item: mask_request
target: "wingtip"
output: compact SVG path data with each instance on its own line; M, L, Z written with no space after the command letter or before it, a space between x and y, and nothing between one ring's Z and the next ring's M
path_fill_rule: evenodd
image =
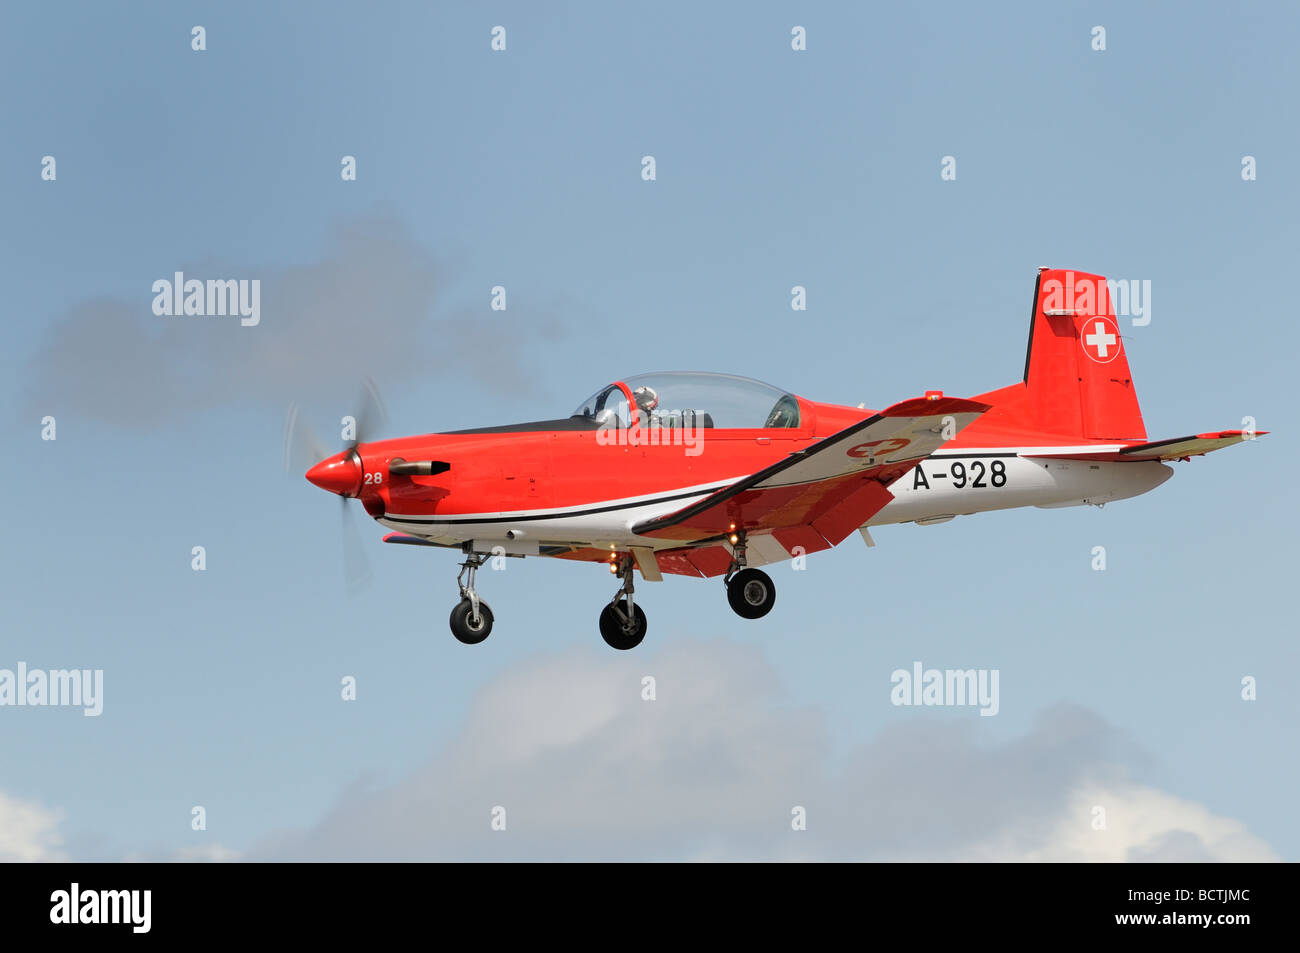
M1253 431L1239 430L1229 430L1197 434L1197 439L1222 439L1230 437L1243 437L1243 439L1248 440L1269 434L1270 432L1257 430Z

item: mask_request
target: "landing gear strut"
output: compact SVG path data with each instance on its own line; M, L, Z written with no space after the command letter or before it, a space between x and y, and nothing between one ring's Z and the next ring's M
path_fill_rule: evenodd
M450 627L455 638L465 644L477 644L486 639L492 630L493 615L487 603L480 600L474 586L476 571L484 561L484 555L469 553L458 574L457 581L462 600L453 608L450 617Z
M754 568L745 568L746 550L744 533L738 533L732 545L734 556L732 564L724 578L729 605L737 614L746 619L758 619L769 613L774 605L776 596L774 583L766 573Z
M622 579L622 584L611 601L602 611L599 618L599 626L602 637L610 647L620 650L629 650L640 644L646 633L647 619L643 610L634 602L633 563L632 557L624 557L617 570Z

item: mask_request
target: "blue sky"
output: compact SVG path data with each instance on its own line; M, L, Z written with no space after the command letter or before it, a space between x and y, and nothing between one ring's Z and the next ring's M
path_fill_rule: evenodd
M0 708L0 808L25 818L48 856L356 856L339 830L368 830L381 812L464 803L482 837L430 824L420 855L508 855L488 837L485 775L448 752L505 749L547 719L595 738L591 710L566 710L562 699L615 692L629 736L588 749L550 740L513 768L508 787L526 828L530 799L565 775L576 755L667 759L652 776L676 792L696 792L700 776L664 754L689 745L702 718L713 746L737 761L725 799L652 851L645 840L653 807L610 820L599 849L575 835L585 820L550 816L521 856L785 855L744 823L715 835L707 818L759 800L754 762L794 765L821 774L817 795L841 824L862 824L860 857L909 854L907 844L882 847L854 800L893 790L926 856L972 856L991 849L978 824L952 833L938 819L967 795L943 766L1003 765L1050 824L1072 824L1067 802L1102 783L1120 814L1157 803L1170 821L1121 846L1142 854L1188 828L1207 845L1227 818L1289 861L1300 855L1294 811L1295 645L1289 571L1296 510L1291 385L1300 335L1277 289L1294 263L1297 132L1277 108L1300 90L1292 41L1300 14L1269 4L842 5L8 4L1 32L6 346L0 356L12 504L4 509L0 666L103 668L105 712L84 719L76 710ZM361 520L374 580L359 594L343 586L338 502L280 467L285 412L291 400L330 436L369 374L387 397L391 436L564 414L610 379L663 368L707 369L753 376L815 399L878 407L936 388L967 396L1019 379L1035 268L1042 264L1152 282L1152 323L1124 332L1149 434L1154 438L1236 427L1253 415L1274 436L1177 467L1175 478L1148 496L1098 509L989 513L927 528L892 527L776 571L776 611L758 623L733 616L719 583L675 579L640 590L651 630L640 650L615 656L598 639L595 616L613 590L603 570L538 559L482 573L498 626L484 645L469 649L447 632L455 555L380 545L381 528ZM889 705L889 673L912 664L1000 670L1002 708L997 718ZM263 281L262 324L155 317L151 284L177 271ZM642 723L639 680L662 671L660 702L695 717ZM989 830L1017 833L1005 798L990 798ZM790 311L790 287L808 288L808 312ZM358 678L358 701L339 700L339 678ZM493 285L508 288L508 311L488 308ZM55 415L59 439L40 440L40 417ZM1239 698L1243 676L1259 679L1258 701ZM940 181L940 158L957 157L957 180ZM340 157L357 157L357 181L341 180ZM1105 545L1109 569L1090 570L1092 546ZM207 548L206 572L190 568L191 546ZM192 805L204 805L209 829L190 827ZM1107 50L1091 50L1091 28L1106 27ZM206 28L207 50L191 50L191 27ZM807 51L792 51L790 31L807 28ZM506 52L492 52L490 30L508 31ZM641 156L653 155L657 180L641 180ZM1242 156L1255 156L1258 179L1243 181ZM43 181L41 159L57 159L57 180Z

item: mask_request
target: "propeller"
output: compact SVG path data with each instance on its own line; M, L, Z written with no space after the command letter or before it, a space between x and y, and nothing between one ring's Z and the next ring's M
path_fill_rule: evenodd
M355 449L372 435L375 430L384 426L388 419L386 407L373 380L367 377L362 380L362 391L350 424L351 440L346 440L342 454L332 454L326 444L304 419L296 402L290 404L287 412L284 437L284 467L287 473L300 474L309 469L317 471L325 460L337 457L343 458L335 468L340 488L324 485L340 495L341 535L345 584L351 592L363 587L371 577L369 563L361 537L348 501L354 492L345 487L348 473L356 473L355 480L360 480ZM345 424L344 435L350 428Z
M353 449L367 438L375 429L385 427L388 422L388 413L384 402L373 380L366 376L362 381L362 392L354 418L355 422L354 438L346 449Z
M302 473L330 454L326 445L306 421L301 419L299 405L295 402L289 405L285 425L283 462L285 473Z
M371 576L369 561L355 520L354 511L349 505L347 497L340 497L341 513L341 530L345 584L350 592L357 592L369 583Z

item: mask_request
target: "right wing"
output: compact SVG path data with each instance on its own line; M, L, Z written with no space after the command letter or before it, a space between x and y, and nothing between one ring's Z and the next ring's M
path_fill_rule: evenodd
M958 398L938 396L904 401L852 425L678 511L636 524L632 531L638 535L698 545L710 540L715 547L732 532L743 531L751 538L767 533L821 543L816 549L836 545L894 498L886 488L983 413L990 405Z

